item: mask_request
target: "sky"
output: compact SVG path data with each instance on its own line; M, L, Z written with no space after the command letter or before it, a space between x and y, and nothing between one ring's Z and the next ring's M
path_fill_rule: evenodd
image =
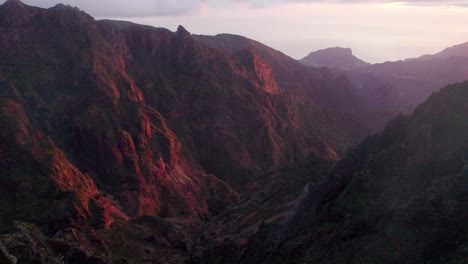
M257 40L294 58L299 59L316 50L336 46L352 48L355 56L372 63L418 57L424 54L433 54L453 45L468 42L468 0L411 0L405 1L383 0L134 0L130 1L110 0L22 0L27 4L49 8L59 2L77 7L99 19L108 19L125 20L169 29L175 31L178 25L182 25L193 34L215 35L221 33L239 34Z

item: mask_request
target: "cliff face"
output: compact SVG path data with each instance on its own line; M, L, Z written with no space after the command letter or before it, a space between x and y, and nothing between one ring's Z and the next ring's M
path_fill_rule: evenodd
M191 249L203 233L201 223L239 199L238 190L264 173L303 159L311 154L336 160L336 153L318 136L306 132L299 126L296 114L288 98L281 95L269 65L259 55L246 53L234 56L206 47L181 27L176 32L122 22L97 21L78 9L62 5L47 9L34 8L17 1L9 1L0 7L0 115L1 201L0 256L11 261L59 263L63 257L71 263L106 263L112 260L149 260L159 262L188 259ZM147 251L148 243L166 251ZM122 243L119 239L130 240L130 244Z
M388 116L397 113L403 113L407 114L412 113L416 106L425 101L432 93L449 84L458 82L462 82L468 79L468 62L467 43L451 47L433 55L425 55L419 58L413 58L402 61L387 62L370 65L364 68L349 70L347 74L354 84L360 88L360 94L374 111L380 111L382 116ZM382 127L389 120L386 118L381 118L380 126Z
M0 141L1 175L0 179L1 187L1 208L0 213L2 220L2 225L0 231L4 232L10 228L13 220L21 219L37 222L52 230L57 230L73 223L81 224L87 220L104 221L111 221L112 217L127 218L120 211L113 207L106 211L107 215L96 215L90 209L89 204L93 203L102 210L103 204L99 202L99 193L95 184L89 176L84 174L71 164L63 152L58 149L51 139L31 127L22 107L13 101L2 99L0 105L1 134Z
M205 46L195 39L181 26L176 32L123 22L103 21L96 22L92 17L75 8L59 5L49 9L34 8L17 1L9 1L0 7L0 43L1 53L0 97L6 102L3 109L19 113L25 127L34 132L32 138L43 137L57 155L52 158L63 161L57 164L35 159L39 167L66 167L57 175L41 173L41 180L51 179L50 187L77 197L76 203L70 198L77 212L66 214L70 219L81 218L95 219L88 205L92 203L100 215L106 215L103 225L108 226L115 216L118 220L144 215L167 217L184 216L203 218L220 210L239 197L224 180L239 188L258 175L304 158L310 153L325 157L336 158L335 152L319 137L304 132L297 122L296 114L285 97L281 96L268 64L255 54L239 54L237 59ZM20 132L5 124L5 133L12 133L2 141L6 148L20 148L22 144L8 140ZM18 184L12 171L5 180L6 185ZM35 199L33 190L26 199ZM244 65L240 60L246 60L252 64ZM31 148L41 148L32 143Z
M236 199L237 195L229 186L211 175L207 175L200 166L192 166L182 154L182 147L178 138L168 126L165 119L156 109L145 103L144 94L127 70L121 52L104 39L93 18L74 8L60 5L47 10L30 7L16 2L6 2L0 9L4 15L0 20L1 42L1 87L0 92L5 121L3 129L2 151L10 148L13 153L2 153L5 158L14 159L15 153L26 153L8 167L20 167L24 164L32 164L32 170L25 172L5 171L4 186L19 185L17 203L33 203L24 207L24 218L17 215L16 220L35 220L32 210L54 219L45 208L48 204L47 199L56 196L58 205L49 209L58 212L57 221L66 222L66 219L85 218L94 219L90 206L102 216L103 225L109 226L114 214L120 220L139 215L179 216L183 215L200 217ZM33 181L33 176L40 182L48 182L43 190L21 186L22 181ZM19 209L14 206L6 210L5 214L10 214ZM14 118L18 118L18 126L13 126ZM57 207L70 208L62 212ZM38 215L37 222L44 223ZM43 191L47 196L42 200ZM36 169L40 171L34 176Z

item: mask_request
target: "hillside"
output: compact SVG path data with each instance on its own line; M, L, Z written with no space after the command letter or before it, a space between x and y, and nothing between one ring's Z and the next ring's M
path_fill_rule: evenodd
M283 216L273 221L266 221L241 246L229 240L206 251L204 262L220 258L222 263L342 263L465 263L468 257L465 245L468 240L467 210L468 170L468 82L447 86L418 107L413 115L399 117L391 121L383 132L367 139L336 164L321 180L316 178L305 186L291 209L283 211Z

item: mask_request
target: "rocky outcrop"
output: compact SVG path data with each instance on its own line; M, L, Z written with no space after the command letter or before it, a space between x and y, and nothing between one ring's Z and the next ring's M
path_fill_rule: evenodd
M181 26L176 32L124 22L98 21L78 9L63 5L43 10L9 0L0 9L0 261L24 263L87 263L276 262L325 262L325 253L334 261L359 261L362 256L372 259L378 254L390 262L435 260L439 256L454 258L463 253L464 237L448 226L461 226L466 215L463 197L466 156L466 84L446 89L419 108L414 116L397 119L381 134L370 138L337 163L338 156L328 142L340 149L340 153L367 133L366 122L355 116L364 111L349 79L335 71L305 67L294 60L257 42L236 36L201 37L192 35ZM387 247L400 254L387 253Z

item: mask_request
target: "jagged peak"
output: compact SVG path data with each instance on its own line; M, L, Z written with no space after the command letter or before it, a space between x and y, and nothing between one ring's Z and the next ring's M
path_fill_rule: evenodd
M319 50L309 53L307 56L300 60L303 64L310 66L319 67L326 67L346 69L362 67L368 66L370 64L364 61L363 61L355 56L351 48L345 48L337 46Z
M190 35L190 32L185 29L182 25L179 25L176 32L177 34Z

